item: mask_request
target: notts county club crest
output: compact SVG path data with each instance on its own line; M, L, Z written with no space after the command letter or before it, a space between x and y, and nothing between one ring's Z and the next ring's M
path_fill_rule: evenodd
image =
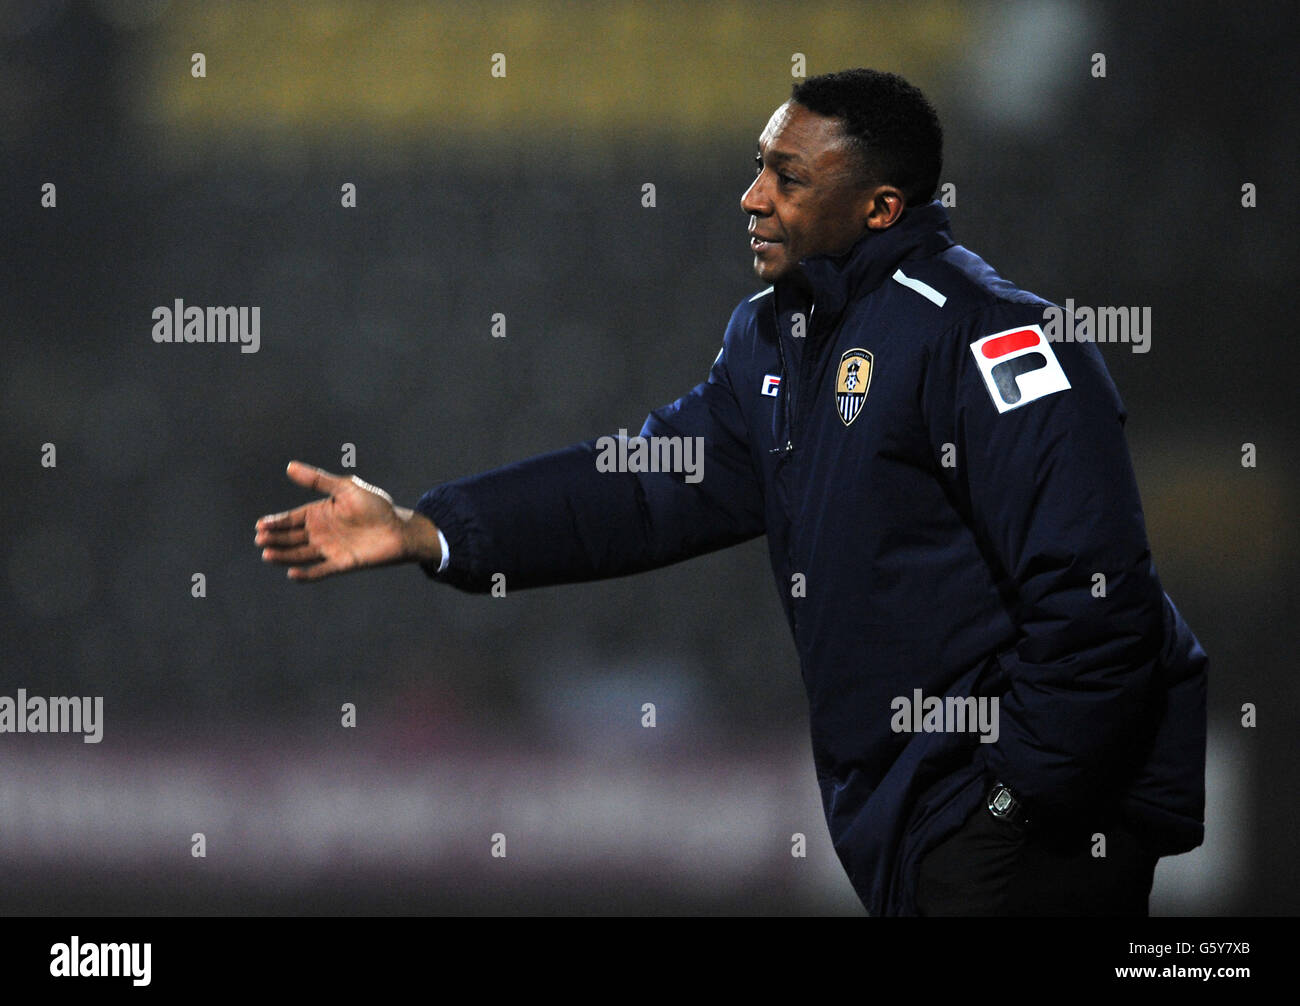
M857 416L865 399L871 380L873 369L873 358L871 352L858 348L847 350L842 356L838 370L835 396L836 408L840 418L846 426L850 425Z

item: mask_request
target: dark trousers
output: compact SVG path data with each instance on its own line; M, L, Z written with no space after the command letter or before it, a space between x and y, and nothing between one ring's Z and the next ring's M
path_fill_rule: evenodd
M1023 826L993 817L982 803L958 830L925 855L920 864L916 903L920 915L947 916L1146 916L1156 858L1142 848L1136 836L1116 822L1093 828L1058 831ZM1093 833L1105 835L1105 857L1093 856Z

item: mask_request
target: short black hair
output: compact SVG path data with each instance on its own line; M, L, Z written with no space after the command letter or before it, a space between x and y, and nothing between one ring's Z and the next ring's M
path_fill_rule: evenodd
M840 119L845 134L860 158L863 184L889 184L901 189L907 206L930 202L936 189L942 165L942 129L934 107L920 90L896 74L861 67L807 78L793 86L791 99L815 113Z

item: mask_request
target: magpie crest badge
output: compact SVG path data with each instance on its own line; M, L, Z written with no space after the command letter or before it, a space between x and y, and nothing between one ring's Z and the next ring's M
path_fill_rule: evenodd
M874 367L872 353L860 348L855 348L846 351L842 356L838 368L835 392L835 406L840 419L846 427L851 424L860 412L871 382Z

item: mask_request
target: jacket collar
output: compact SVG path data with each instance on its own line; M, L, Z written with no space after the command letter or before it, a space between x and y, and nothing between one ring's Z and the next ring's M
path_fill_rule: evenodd
M849 300L871 292L889 277L903 260L919 255L933 255L953 245L947 213L939 200L927 204L907 209L893 226L882 232L869 231L847 252L839 256L819 255L800 260L803 282L798 277L778 282L786 294L785 283L810 288L819 316L837 316Z

